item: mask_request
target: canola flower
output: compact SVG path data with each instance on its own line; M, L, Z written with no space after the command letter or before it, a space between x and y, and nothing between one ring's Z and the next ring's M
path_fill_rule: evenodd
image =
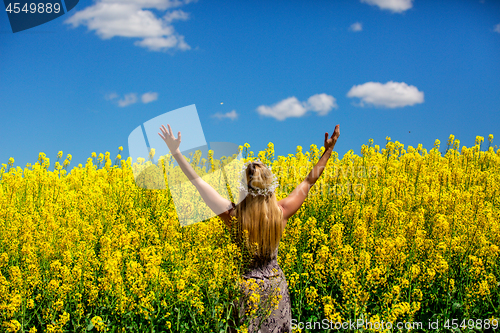
M85 164L68 171L72 156L68 154L62 165L56 162L53 171L49 170L50 158L40 152L38 162L23 169L14 166L14 157L0 167L0 324L5 332L144 331L187 332L217 332L226 330L231 321L233 300L240 299L250 303L248 321L258 315L266 316L278 303L276 296L262 301L256 292L259 285L250 283L248 297L239 293L238 283L244 263L242 252L231 240L230 233L217 216L186 227L181 226L169 191L147 190L136 185L133 172L145 168L157 168L139 181L160 186L177 180L165 177L165 172L181 175L171 164L171 156L160 157L153 165L154 150L147 159L132 163L132 159L122 160L121 148L113 166L109 154L92 154ZM366 317L372 321L428 321L434 314L442 321L455 318L487 318L491 324L499 321L500 237L500 151L492 148L493 135L488 136L489 150L481 151L482 137L477 137L474 147L466 148L451 134L444 154L439 151L439 139L430 151L387 140L383 149L369 140L358 156L351 150L341 158L334 152L323 174L311 190L304 204L288 223L281 241L278 260L287 278L292 305L292 318L302 321L326 318L334 323ZM276 193L278 200L288 195L305 177L324 150L313 145L305 152L298 146L296 154L275 157L273 143L255 156L247 143L240 147L248 161L257 157L271 166L279 181ZM200 175L210 174L229 160L215 160L211 151L205 160L196 152L189 160ZM187 201L181 204L184 214L197 214L199 208ZM245 332L248 322L238 330Z

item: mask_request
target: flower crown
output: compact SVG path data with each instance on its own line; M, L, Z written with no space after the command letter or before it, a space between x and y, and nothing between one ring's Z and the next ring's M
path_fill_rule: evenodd
M239 188L245 196L250 194L254 197L258 195L267 196L272 194L279 185L276 176L272 173L272 169L258 159L255 161L249 161L244 163L242 169L240 173L240 184ZM271 173L272 177L272 181L270 185L263 189L250 186L246 181L246 170L249 165L255 162L261 162Z

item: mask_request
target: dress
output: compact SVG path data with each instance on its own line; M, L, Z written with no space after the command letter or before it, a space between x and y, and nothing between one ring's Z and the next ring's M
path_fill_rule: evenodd
M255 292L259 292L260 300L258 307L263 313L267 309L272 312L268 318L262 321L260 317L253 318L248 328L248 333L278 333L291 332L291 305L286 278L277 261L278 247L272 255L271 260L266 263L261 262L252 267L247 273L243 274L243 280L246 282L240 287L244 293L245 297L241 300L238 308L240 309L239 318L246 318L245 313L253 305L248 305L249 296L252 292L251 287L256 287ZM279 302L277 309L273 309L272 303L272 298ZM277 299L272 296L278 296Z
M248 327L248 333L278 333L291 332L291 305L287 282L284 274L277 260L278 252L278 246L271 256L270 260L259 260L255 258L242 276L243 282L239 287L243 294L238 303L234 302L235 307L239 312L236 316L239 320L238 326L243 324L245 320L251 318ZM253 309L256 312L252 315L247 315L246 312ZM269 316L265 320L261 320L266 317L266 311ZM251 296L258 293L259 297ZM234 329L229 332L236 332Z

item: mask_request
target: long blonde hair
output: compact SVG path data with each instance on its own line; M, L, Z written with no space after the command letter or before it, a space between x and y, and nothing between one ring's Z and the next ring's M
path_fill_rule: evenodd
M279 207L277 199L273 190L272 194L254 196L249 194L236 206L235 213L241 232L247 230L246 246L251 249L255 256L261 259L269 259L274 250L278 247L284 228L283 217L283 213ZM248 165L245 172L249 191L252 189L264 189L270 186L273 180L273 176L270 170L260 161L255 161Z

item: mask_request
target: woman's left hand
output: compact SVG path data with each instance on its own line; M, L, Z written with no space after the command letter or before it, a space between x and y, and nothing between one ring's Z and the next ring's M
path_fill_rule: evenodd
M180 130L178 133L178 137L176 140L173 134L173 133L169 124L167 124L168 128L168 131L163 124L160 128L162 132L162 134L158 133L167 145L169 147L170 151L172 154L179 151L179 147L181 142L181 134Z
M337 124L331 137L329 138L328 139L328 134L326 131L325 136L325 144L324 142L325 151L329 149L333 149L340 135L340 128L338 124Z

